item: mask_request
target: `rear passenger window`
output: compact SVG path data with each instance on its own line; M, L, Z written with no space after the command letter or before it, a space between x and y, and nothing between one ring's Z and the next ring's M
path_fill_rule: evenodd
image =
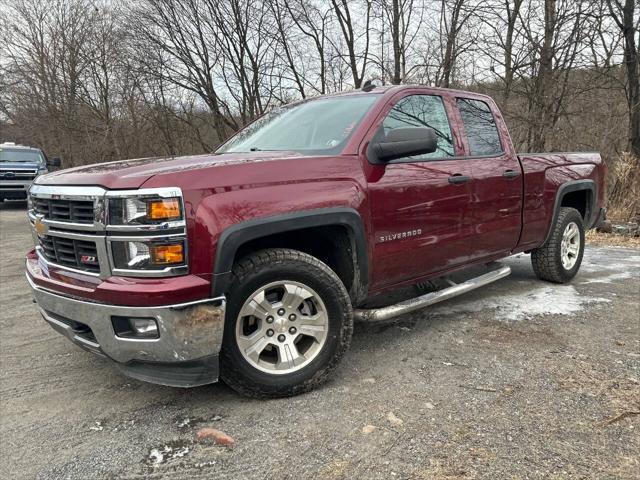
M385 136L391 129L411 127L429 127L435 130L437 138L437 148L435 152L427 154L411 157L416 160L428 160L426 159L453 157L454 153L453 140L445 108L441 97L430 95L410 95L400 100L389 112L383 122Z
M487 104L482 101L470 99L458 98L457 102L468 138L470 154L475 156L494 155L499 155L503 151L499 135L492 112Z

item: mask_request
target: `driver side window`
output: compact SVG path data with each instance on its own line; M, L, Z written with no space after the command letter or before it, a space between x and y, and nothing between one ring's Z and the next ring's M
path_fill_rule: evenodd
M415 160L423 160L447 158L455 156L453 138L442 98L434 95L410 95L400 100L389 112L383 122L385 138L389 131L397 128L416 127L428 127L434 130L438 139L436 152L410 157Z

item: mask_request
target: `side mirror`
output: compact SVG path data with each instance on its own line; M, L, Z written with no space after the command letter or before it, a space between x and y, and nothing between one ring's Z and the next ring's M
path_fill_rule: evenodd
M400 158L416 155L428 154L436 151L437 147L437 137L434 129L427 127L407 127L390 130L383 140L370 146L372 152L379 161L389 161Z
M62 164L62 162L60 158L59 157L55 157L47 161L47 165L53 167L60 167Z

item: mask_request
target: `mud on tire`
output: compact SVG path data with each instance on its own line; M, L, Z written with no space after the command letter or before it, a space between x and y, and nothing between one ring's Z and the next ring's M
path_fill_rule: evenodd
M348 293L338 276L325 264L316 258L299 251L288 249L269 249L256 252L236 263L233 269L233 277L229 290L222 350L220 354L221 378L230 386L243 395L259 398L272 398L296 395L311 390L327 380L349 346L353 330L353 313Z

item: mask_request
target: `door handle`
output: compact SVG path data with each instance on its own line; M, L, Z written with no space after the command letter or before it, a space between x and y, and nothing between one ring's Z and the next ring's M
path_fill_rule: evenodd
M462 184L467 182L471 179L469 178L471 177L457 173L449 177L448 180L450 184Z
M503 177L510 178L515 178L519 176L520 174L520 172L509 169L503 172Z

